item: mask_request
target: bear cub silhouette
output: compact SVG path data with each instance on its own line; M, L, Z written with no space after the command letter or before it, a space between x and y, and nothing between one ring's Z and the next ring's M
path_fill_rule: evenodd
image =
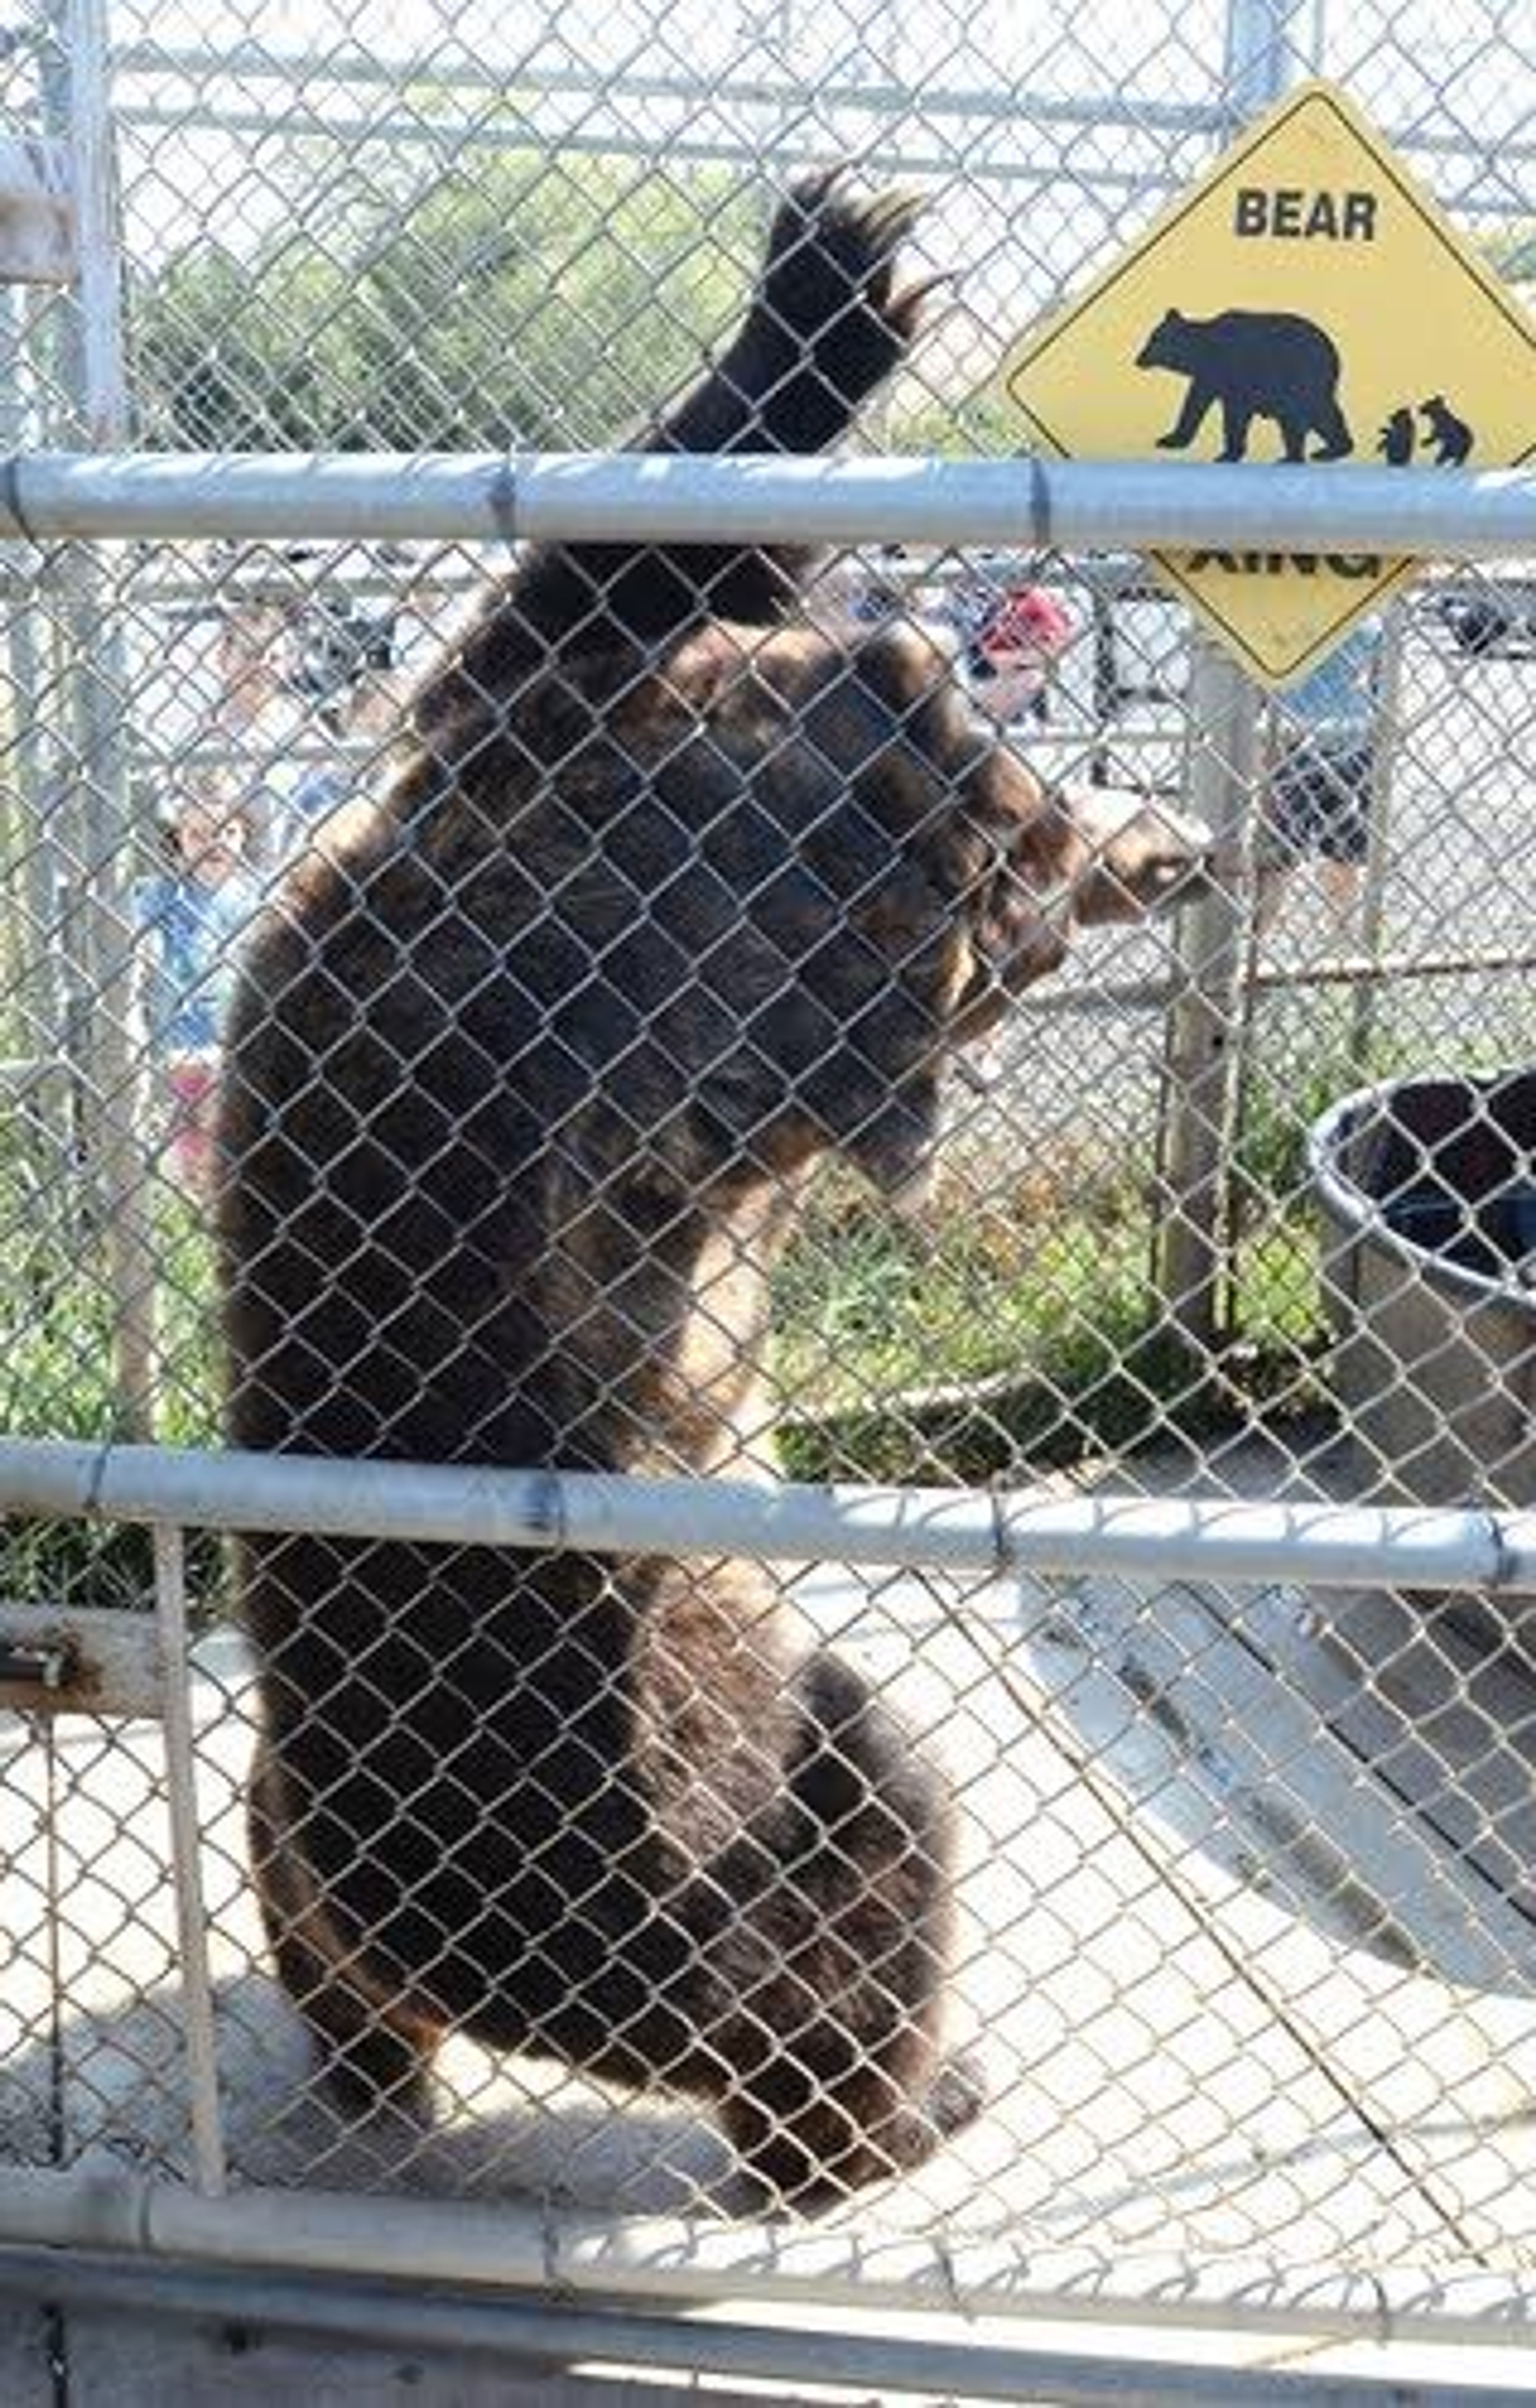
M605 542L527 547L413 704L413 742L391 784L320 831L254 928L232 1000L222 1084L220 1232L233 1445L294 1454L635 1474L747 1472L772 1425L765 1362L771 1276L814 1164L836 1155L893 1194L910 1185L934 1137L944 1062L1063 956L1073 925L1134 917L1186 878L1195 838L1138 799L1046 791L959 689L953 655L899 616L866 629L805 607L811 562L797 548ZM235 1570L258 1658L259 1737L249 1798L252 1874L280 1977L347 2098L422 2106L432 2052L449 2031L709 2107L760 2185L797 2203L912 2168L978 2112L983 2086L940 2030L952 1951L953 1804L945 1780L870 1679L809 1638L756 1563L581 1552L537 1550L303 1534L245 1536ZM859 197L837 171L790 191L738 334L649 435L652 452L812 451L836 438L908 349L926 287L897 282L892 255L916 211L904 195Z
M1138 367L1167 370L1188 378L1189 389L1174 426L1157 439L1159 448L1184 451L1194 441L1212 408L1219 404L1224 425L1220 461L1238 462L1246 457L1250 428L1256 416L1273 420L1280 431L1286 463L1336 460L1350 454L1354 442L1337 396L1342 366L1332 339L1310 320L1293 314L1230 309L1202 321L1171 308L1152 332L1136 359ZM1314 435L1320 447L1309 454L1305 446Z
M1417 439L1414 413L1408 407L1399 407L1391 412L1380 430L1376 449L1387 465L1400 466L1412 463Z
M1434 465L1460 466L1470 457L1475 439L1472 428L1451 409L1443 394L1433 394L1418 406L1427 429L1426 439L1434 445Z

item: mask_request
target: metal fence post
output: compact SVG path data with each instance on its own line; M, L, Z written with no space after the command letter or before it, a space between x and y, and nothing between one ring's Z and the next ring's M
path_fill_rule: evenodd
M122 630L104 569L85 549L72 545L63 556L60 582L64 718L75 778L78 890L61 916L73 932L64 946L66 971L83 972L88 1000L79 1073L88 1175L108 1262L112 1312L114 1426L124 1434L146 1437L152 1430L156 1268L147 1181L141 1065L135 1059L132 924L133 827L124 700L130 683ZM79 261L73 318L66 345L65 380L82 437L91 449L121 449L129 439L129 412L121 315L106 22L99 0L62 0L52 20L63 63L50 79L50 106L64 120L50 128L69 148Z
M1242 897L1228 876L1215 882L1183 914L1176 944L1182 976L1166 1031L1164 1120L1159 1133L1160 1193L1157 1283L1173 1325L1193 1353L1210 1349L1220 1334L1230 1131L1234 1128L1243 1027L1241 1001L1244 914ZM1194 643L1189 696L1193 746L1188 775L1190 807L1208 824L1229 860L1237 860L1259 765L1259 695L1251 680L1200 634ZM1228 128L1232 133L1287 87L1303 60L1296 39L1301 0L1230 0L1227 17L1224 76Z
M1352 1069L1366 1072L1376 1039L1380 1002L1380 980L1374 969L1382 952L1386 908L1386 882L1390 866L1394 735L1400 724L1405 611L1400 603L1389 609L1385 617L1378 675L1372 696L1374 738L1371 771L1368 847L1361 899L1360 951L1372 970L1359 983L1353 999L1348 1051Z
M8 767L5 848L11 873L7 882L5 968L9 983L6 1049L23 1054L50 1052L58 1040L56 981L46 938L51 882L51 843L46 822L39 728L39 671L36 632L28 582L36 568L31 546L16 540L2 548L6 659L10 724L6 746ZM27 351L19 294L13 289L0 293L0 441L11 452L27 440Z
M1212 883L1182 914L1175 941L1180 974L1166 1029L1164 1113L1159 1147L1157 1283L1171 1321L1192 1353L1209 1349L1219 1334L1227 1196L1227 1138L1235 1113L1244 915L1241 884L1228 873ZM1256 690L1242 669L1208 638L1199 637L1194 649L1190 691L1194 739L1188 772L1188 805L1208 825L1228 859L1236 860L1257 767L1258 706Z

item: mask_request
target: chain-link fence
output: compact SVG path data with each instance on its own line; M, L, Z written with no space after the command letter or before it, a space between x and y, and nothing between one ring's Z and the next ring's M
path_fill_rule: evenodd
M1528 857L1536 825L1536 574L1518 559L1430 566L1302 688L1260 698L1128 549L870 538L802 556L790 485L745 548L724 484L658 542L625 548L553 473L549 543L490 475L480 542L355 498L352 526L208 470L171 532L107 544L56 531L15 460L4 478L0 1227L4 1981L0 2005L0 2236L584 2288L595 2296L1227 2318L1253 2356L1297 2330L1366 2331L1383 2300L1438 2338L1520 2334L1532 2246L1531 1424L1536 1112ZM1011 9L983 5L541 10L157 10L61 0L15 18L2 46L13 212L34 246L1 291L7 446L30 452L545 454L646 444L657 478L696 452L1009 453L1006 341L1141 228L1264 100L1307 71L1338 77L1514 287L1536 270L1528 31L1492 6ZM965 2389L1020 2391L976 2352Z

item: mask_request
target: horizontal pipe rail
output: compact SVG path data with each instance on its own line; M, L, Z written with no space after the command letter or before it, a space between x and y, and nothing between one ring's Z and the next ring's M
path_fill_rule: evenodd
M1441 954L1416 954L1404 951L1328 956L1245 968L1237 991L1242 996L1299 993L1326 986L1410 985L1422 981L1473 978L1536 969L1536 954L1527 946ZM1031 989L1016 999L1014 1010L1033 1017L1061 1018L1075 1013L1115 1013L1135 1010L1166 1010L1192 983L1187 974L1113 982L1085 981ZM962 1083L976 1087L989 1083L986 1072L977 1072L961 1058L954 1068Z
M0 2168L0 2242L19 2249L51 2247L213 2267L406 2281L421 2289L446 2283L654 2308L791 2306L1035 2320L1166 2331L1231 2332L1238 2308L1242 2331L1333 2340L1421 2340L1506 2347L1529 2336L1536 2312L1529 2278L1471 2267L1355 2269L1234 2254L1203 2269L1168 2254L1103 2254L1090 2247L1026 2250L1003 2239L931 2241L921 2234L708 2219L588 2216L510 2200L495 2203L255 2189L213 2198L126 2167L66 2170Z
M621 66L612 71L538 61L470 63L343 45L320 56L247 41L228 47L126 42L113 50L111 64L120 86L132 81L197 85L197 106L163 116L189 130L202 130L218 122L208 88L273 82L304 92L308 107L307 133L325 135L336 130L323 95L335 87L465 93L503 102L510 89L542 100L586 99L625 114L648 104L675 104L693 117L704 88L696 77ZM1005 128L1059 126L1069 134L1174 135L1214 139L1230 130L1230 108L1220 100L1172 101L1132 91L1084 93L1022 89L1004 79L993 87L935 82L923 90L923 121L996 122ZM911 137L912 87L899 81L780 72L769 75L726 74L706 87L713 108L769 112L802 131L808 117L847 111L891 122L905 144ZM1536 144L1514 131L1480 142L1460 124L1439 129L1419 120L1385 126L1383 136L1393 150L1410 156L1466 163L1472 191L1457 195L1457 208L1508 214L1507 200L1480 192L1495 159L1502 169L1536 155ZM983 184L1008 175L1015 160L983 154L966 157L967 179ZM372 139L389 141L410 130L409 119L359 120ZM723 155L760 167L762 149L742 133ZM495 113L477 113L463 128L469 139L495 137ZM1144 193L1179 180L1166 171L1124 178ZM949 183L955 173L955 157L940 155L927 165ZM1055 155L1037 175L1059 182L1068 171ZM136 121L143 111L120 96L119 114ZM624 147L622 123L603 146L612 152ZM570 139L565 128L543 147L561 151ZM271 134L272 117L251 114L258 128ZM1102 186L1106 171L1096 160L1090 182ZM440 117L420 129L443 138Z
M305 1531L432 1543L712 1556L919 1568L973 1574L1102 1574L1163 1581L1200 1578L1256 1584L1285 1579L1322 1587L1378 1584L1510 1594L1536 1591L1536 1513L1105 1494L1064 1498L1032 1492L759 1483L439 1465L14 1439L0 1440L0 1512L199 1526L232 1531Z
M373 2353L390 2349L428 2360L427 2382L444 2358L598 2369L629 2376L621 2397L644 2397L634 2370L687 2382L690 2396L704 2376L780 2387L837 2385L883 2398L911 2393L1002 2401L1048 2400L1068 2408L1123 2408L1133 2399L1238 2408L1489 2408L1526 2394L1420 2377L1396 2366L1377 2327L1349 2336L1371 2341L1378 2371L1364 2374L1273 2368L1237 2318L1198 2361L1175 2360L1165 2341L1144 2360L1136 2329L1108 2317L1077 2353L1044 2345L1028 2332L998 2341L962 2329L953 2310L923 2329L892 2329L859 2298L840 2309L838 2327L792 2325L770 2308L768 2317L713 2309L706 2321L692 2315L499 2287L495 2291L353 2275L322 2275L128 2255L0 2246L0 2294L30 2304L182 2318L245 2335L294 2334ZM1520 2329L1497 2337L1508 2349L1522 2346Z
M467 108L456 115L390 116L380 111L322 109L306 124L306 138L353 153L366 147L432 154L617 159L654 165L659 145L672 166L716 165L747 172L755 179L821 164L825 151L807 138L803 112L759 130L692 131L701 121L681 101L653 103L647 113L669 112L674 122L667 131L610 117L605 124L569 124L553 135L527 117ZM220 106L204 98L193 117L184 101L122 98L114 107L116 121L137 129L207 133L271 143L283 139L281 123L269 107ZM957 143L966 146L966 136L918 143L910 131L910 104L899 110L868 112L869 137L858 146L860 165L870 176L952 181ZM1073 131L1069 122L1055 150L1023 157L998 148L990 158L970 146L969 180L1011 193L1050 191L1057 197L1073 174L1063 154ZM1177 193L1185 179L1165 166L1098 164L1091 174L1098 208L1108 194L1149 203ZM1441 182L1440 200L1462 222L1508 223L1508 207L1479 174L1476 153L1468 153L1464 176L1453 186ZM1432 136L1400 149L1462 157L1449 143ZM1499 146L1504 166L1529 154L1526 145ZM821 92L819 106L845 106ZM980 119L976 129L984 136L991 129ZM794 105L775 104L782 118ZM941 113L925 103L926 118Z
M327 141L351 156L366 146L398 156L415 150L433 159L463 155L634 161L653 170L660 144L671 169L710 165L749 171L754 178L792 172L819 160L799 124L755 140L738 132L683 131L683 104L674 105L680 123L665 133L611 120L602 126L567 127L554 136L527 117L482 110L455 115L390 116L381 111L325 111L305 126L308 142ZM954 173L954 151L936 140L920 148L894 128L890 139L875 139L860 147L860 164L869 176L945 179ZM270 107L220 107L204 103L195 113L198 132L270 143L284 139L281 122ZM985 180L1000 188L1029 191L1059 186L1062 171L1058 159L989 163ZM1094 183L1098 192L1156 199L1174 188L1172 175L1125 168L1095 168ZM119 101L115 120L136 129L188 133L190 116L184 104ZM1458 213L1471 217L1493 212L1490 205L1451 194Z
M479 454L85 454L32 452L0 461L0 538L329 538L767 542L799 537L833 544L897 540L924 544L1211 551L1325 558L1536 555L1536 467L1471 471L1170 463L578 453Z
M483 2361L624 2371L624 2398L644 2396L632 2378L637 2368L695 2386L707 2375L771 2386L844 2385L893 2398L911 2392L1015 2402L1040 2397L1075 2408L1124 2408L1129 2376L1123 2341L1111 2354L1102 2338L1080 2354L1041 2347L1027 2339L998 2344L969 2334L941 2337L890 2329L866 2310L844 2309L839 2329L641 2312L501 2290L495 2294L346 2275L328 2277L91 2253L0 2248L0 2293L31 2304L182 2318L254 2334L289 2333L369 2352L398 2351L425 2360L429 2396L438 2396L433 2362L470 2356L483 2375ZM1155 2369L1159 2400L1240 2408L1400 2408L1405 2394L1397 2379L1296 2373L1278 2378L1265 2365L1180 2364L1159 2352ZM1414 2408L1485 2408L1490 2394L1414 2385Z
M399 91L423 87L501 98L509 89L625 104L671 99L696 110L702 89L697 77L622 66L613 71L530 61L512 70L505 64L379 54L375 49L343 43L319 56L244 40L223 50L208 46L132 42L114 49L113 64L117 76L207 82L220 78L239 85L266 80L319 92L335 83ZM1175 102L1128 95L1055 95L1002 84L993 88L939 84L924 93L925 118L985 117L1014 124L1061 123L1074 130L1214 135L1227 122L1219 103ZM797 77L783 73L768 76L725 75L709 83L712 105L766 108L801 115L810 108L862 109L906 120L912 114L912 88L900 82Z

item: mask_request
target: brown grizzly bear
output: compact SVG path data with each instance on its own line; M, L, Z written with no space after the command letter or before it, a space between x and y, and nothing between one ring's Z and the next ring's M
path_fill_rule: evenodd
M298 866L250 944L229 1027L221 1217L234 1445L301 1453L648 1473L741 1469L759 1440L768 1276L811 1166L833 1152L899 1188L929 1144L943 1058L1061 957L1071 921L1128 915L1188 867L1187 834L1121 813L1098 854L1086 814L1043 790L968 707L946 656L909 627L818 629L798 609L808 565L790 549L544 547L517 566L417 704L415 752L389 791ZM950 1938L951 1806L943 1782L858 1673L792 1637L757 1567L294 1537L245 1541L239 1580L261 1661L261 1742L251 1802L255 1878L282 1982L353 2096L411 2095L446 2030L711 2103L747 2165L779 2196L802 2201L912 2166L977 2112L981 2086L939 2035ZM736 341L652 437L652 449L811 449L835 436L904 351L921 298L892 273L911 203L858 197L837 172L791 192Z

